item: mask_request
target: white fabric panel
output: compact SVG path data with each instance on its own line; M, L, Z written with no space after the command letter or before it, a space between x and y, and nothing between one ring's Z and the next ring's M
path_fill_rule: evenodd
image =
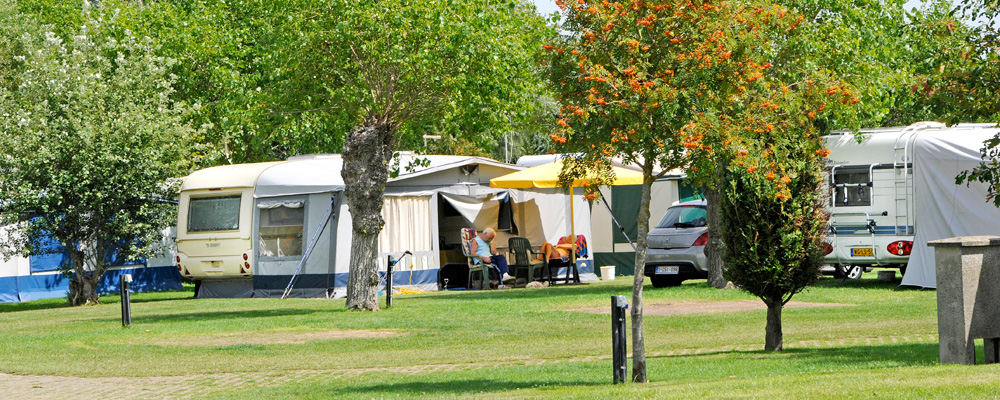
M533 246L540 246L543 242L556 243L560 237L570 235L571 231L570 222L570 195L560 189L552 189L543 189L517 190L511 191L514 202L514 208L515 220L519 229L519 236L528 238ZM589 244L593 243L593 239L591 227L591 212L589 203L582 195L583 189L577 188L574 197L575 233L585 235Z
M304 206L304 202L300 201L265 201L258 204L257 207L260 209L273 209L281 207L291 208L295 209L300 208Z
M435 236L432 231L431 214L431 197L384 197L382 215L386 225L379 236L379 252L426 251L433 250L433 241Z
M955 177L961 172L977 166L981 161L980 149L984 141L993 135L993 130L985 132L931 132L919 134L914 143L914 178L915 237L910 259L902 284L930 288L936 287L936 275L934 249L926 245L928 241L960 236L977 235L1000 235L1000 210L986 201L986 188L984 184L974 183L969 186L955 184Z
M492 195L481 197L466 196L448 193L441 193L441 198L448 202L454 208L480 232L487 227L491 227L495 229L497 224L496 220L499 210L499 203L495 201ZM490 213L489 208L496 208L492 213L494 216L492 224L481 214L486 213Z

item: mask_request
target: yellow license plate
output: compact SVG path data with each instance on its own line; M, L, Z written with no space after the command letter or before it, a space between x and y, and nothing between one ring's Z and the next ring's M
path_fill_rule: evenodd
M873 249L871 248L852 248L851 251L851 256L854 257L862 257L867 256L869 257L874 256Z

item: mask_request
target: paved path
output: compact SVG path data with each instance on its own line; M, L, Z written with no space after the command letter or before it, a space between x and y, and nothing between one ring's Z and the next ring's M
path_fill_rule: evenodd
M321 370L308 370L276 372L206 374L191 376L134 377L108 377L88 378L61 376L0 374L0 392L3 398L14 399L54 399L93 398L100 399L117 398L140 399L184 399L201 397L219 391L227 391L237 388L276 387L288 384L323 381L374 373L406 374L413 375L443 372L476 370L515 365L536 365L611 360L611 354L599 356L573 357L512 362L492 362L457 364L431 364L410 366ZM936 334L864 338L846 338L838 340L800 341L785 344L785 349L802 348L827 348L862 345L875 345L901 343L936 343L938 339ZM646 353L648 358L686 356L691 355L760 350L761 344L727 346L716 348L695 348Z

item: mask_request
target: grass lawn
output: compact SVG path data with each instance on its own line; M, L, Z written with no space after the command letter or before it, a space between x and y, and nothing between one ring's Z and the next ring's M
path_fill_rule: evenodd
M941 366L938 361L935 291L900 288L876 281L874 272L860 280L844 282L828 278L793 299L800 302L837 303L843 306L786 308L783 314L785 352L763 352L765 313L764 309L644 317L649 384L611 385L610 295L631 295L631 277L579 286L473 292L441 292L395 296L393 307L376 313L346 312L343 300L300 299L192 299L192 291L133 294L133 327L122 329L118 296L103 296L101 306L67 308L63 299L0 305L0 386L5 398L47 398L86 397L255 399L260 398L749 398L757 399L850 398L1000 398L1000 366ZM712 289L702 281L690 281L678 288L645 289L645 310L663 306L754 299L742 291ZM603 307L604 314L577 311Z

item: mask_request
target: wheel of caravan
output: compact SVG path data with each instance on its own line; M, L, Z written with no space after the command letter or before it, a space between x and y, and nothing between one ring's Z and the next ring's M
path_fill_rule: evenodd
M683 280L679 278L675 277L661 276L653 275L649 277L654 288L658 288L679 286Z
M846 273L847 279L859 279L865 271L864 267L856 265L850 266Z
M845 278L847 269L847 266L840 264L835 264L834 267L833 277L837 279L841 279Z

